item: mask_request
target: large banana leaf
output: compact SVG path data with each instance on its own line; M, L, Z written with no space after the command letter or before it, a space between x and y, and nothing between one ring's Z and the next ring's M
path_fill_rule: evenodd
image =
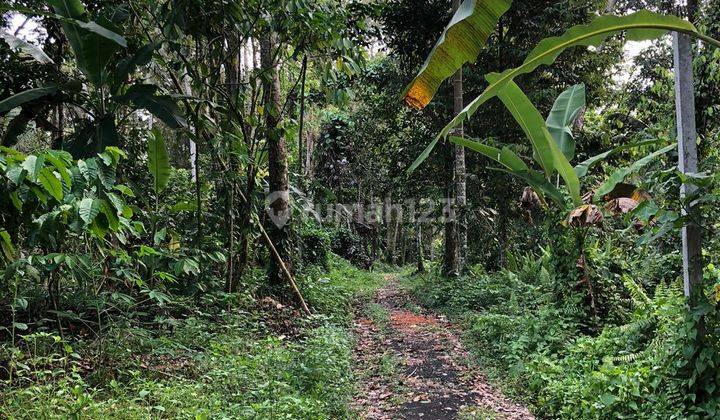
M154 181L154 189L156 196L168 185L170 174L170 165L169 158L164 139L161 132L155 127L148 139L148 167Z
M530 73L542 65L551 65L562 52L568 48L576 46L596 46L611 36L625 31L625 41L638 41L658 38L670 31L682 32L720 46L720 41L714 40L699 33L690 22L675 16L668 16L642 10L626 16L616 16L608 15L599 17L589 24L575 26L566 31L563 35L544 39L532 51L520 67L504 71L496 81L488 86L484 92L469 104L440 132L444 136L453 128L457 126L474 114L478 107L496 95L503 86L519 75Z
M577 206L581 203L580 182L571 165L551 136L540 113L518 86L512 80L497 94L516 120L521 126L532 143L535 155L545 170L548 177L556 170L564 180L573 201ZM492 81L496 75L492 75L488 80Z
M465 0L460 6L434 47L415 79L408 85L403 95L406 102L410 105L419 109L424 108L432 99L442 82L453 74L466 63L475 61L489 36L495 29L501 16L509 9L512 0Z
M34 9L22 6L17 4L11 5L0 4L0 12L15 12L30 15L37 15L52 18L64 23L72 24L106 38L116 43L123 48L127 48L127 42L123 36L95 22L83 20L83 16L76 18L72 18L61 14L46 12L42 10ZM56 11L55 5L68 10L72 9L79 10L78 5L83 11L83 15L85 10L81 2L74 0L48 0Z
M44 52L41 48L15 36L5 31L0 31L0 35L10 47L13 50L18 50L24 54L32 57L41 64L54 64L53 60L48 56Z
M452 136L448 139L453 143L467 148L482 154L502 166L502 170L510 174L521 178L527 182L539 194L546 194L558 204L563 205L564 199L562 192L554 186L548 182L542 173L532 170L513 152L507 147L500 149L478 142L455 136Z
M39 98L56 93L58 89L58 86L52 85L44 87L31 89L19 93L0 101L0 114L2 114L26 103Z
M546 120L548 130L556 143L569 162L573 160L575 152L575 142L572 132L572 127L586 104L586 92L585 85L581 83L573 86L564 91L556 100L551 111Z
M609 37L626 31L625 40L644 40L657 38L670 31L682 32L720 47L720 42L699 33L692 24L678 17L658 14L644 10L622 17L608 15L599 17L589 24L574 26L560 36L544 39L529 55L521 66L501 73L495 82L490 84L485 91L464 108L450 123L446 125L423 153L412 165L409 172L417 168L429 154L439 139L447 136L452 129L458 126L473 115L479 107L490 99L495 97L505 86L517 76L529 73L542 65L551 65L555 60L565 49L575 46L596 46Z
M498 94L498 96L520 126L532 144L535 158L543 169L547 177L551 176L554 170L554 159L551 147L553 140L545 126L545 123L540 114L534 106L515 83L511 82L503 89ZM486 75L487 80L492 83L500 76L496 73Z
M600 198L609 193L630 174L636 172L656 158L676 148L678 144L674 143L668 146L650 154L635 162L629 166L618 169L597 189L594 196L596 199Z
M86 21L86 11L80 0L50 0L49 2L57 15L62 16L61 25L76 58L78 66L90 81L97 86L103 84L105 77L104 71L113 54L121 47L126 47L126 40L108 27L112 27L111 21L101 20L102 25Z

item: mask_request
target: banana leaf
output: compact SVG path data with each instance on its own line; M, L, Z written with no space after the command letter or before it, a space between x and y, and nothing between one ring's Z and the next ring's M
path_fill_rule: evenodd
M569 162L573 160L575 152L575 141L572 132L572 128L586 104L586 92L585 85L581 83L577 85L572 86L559 95L555 102L551 111L546 120L548 130L556 143Z
M720 47L720 41L706 36L698 32L694 25L685 20L675 16L668 16L642 10L626 16L618 16L608 15L599 17L589 24L574 26L560 36L548 38L541 41L529 55L521 66L501 72L496 81L488 86L483 93L476 98L469 104L442 129L438 135L412 165L408 172L412 172L416 168L424 161L437 143L439 138L444 138L455 128L471 117L481 105L493 98L511 81L516 77L533 71L542 65L551 65L562 52L571 47L578 46L597 46L611 36L624 32L626 41L635 41L653 39L660 37L670 31L675 31L683 33Z
M609 193L630 174L636 172L656 158L676 148L678 144L674 143L672 144L652 153L633 163L632 165L618 169L596 190L594 198L598 199Z
M465 0L458 9L431 52L415 78L407 87L403 95L405 102L414 107L420 109L424 108L432 99L442 82L452 75L466 63L474 62L485 44L489 36L495 29L501 16L509 9L512 0Z
M502 166L499 170L520 178L524 180L540 195L546 194L554 201L560 205L564 205L564 198L562 192L547 181L543 174L528 167L519 156L518 156L507 147L500 149L478 142L455 136L452 136L448 139L453 143L477 152L487 157Z

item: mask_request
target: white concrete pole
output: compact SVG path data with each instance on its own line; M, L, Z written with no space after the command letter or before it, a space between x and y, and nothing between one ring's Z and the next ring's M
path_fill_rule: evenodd
M678 169L685 174L694 174L698 171L697 144L694 97L692 41L688 35L673 32L673 44L675 76L676 111L678 147ZM683 266L684 292L687 297L692 296L694 289L701 287L703 267L700 228L690 219L682 229L682 244ZM695 189L694 185L682 184L680 193L681 198L690 195ZM692 214L693 207L682 210L684 215L688 213Z

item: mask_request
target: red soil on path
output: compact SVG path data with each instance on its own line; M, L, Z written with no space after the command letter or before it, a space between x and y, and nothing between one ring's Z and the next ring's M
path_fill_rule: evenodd
M363 419L440 419L469 418L534 419L527 408L517 405L487 383L480 374L467 364L468 355L452 325L443 317L427 312L415 305L407 294L398 287L397 280L394 276L386 275L387 285L377 292L374 299L374 317L360 314L355 323L357 342L355 354L355 370L361 386L359 396L354 407Z

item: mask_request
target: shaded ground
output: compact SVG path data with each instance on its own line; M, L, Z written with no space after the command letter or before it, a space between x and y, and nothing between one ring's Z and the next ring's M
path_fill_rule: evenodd
M363 308L355 324L355 333L358 339L355 355L355 370L361 386L360 398L356 401L355 408L367 419L451 419L455 418L472 419L534 419L527 409L512 402L485 382L481 374L466 365L467 355L452 325L443 317L428 312L416 305L405 292L400 289L394 276L386 275L387 285L377 292L372 303Z

